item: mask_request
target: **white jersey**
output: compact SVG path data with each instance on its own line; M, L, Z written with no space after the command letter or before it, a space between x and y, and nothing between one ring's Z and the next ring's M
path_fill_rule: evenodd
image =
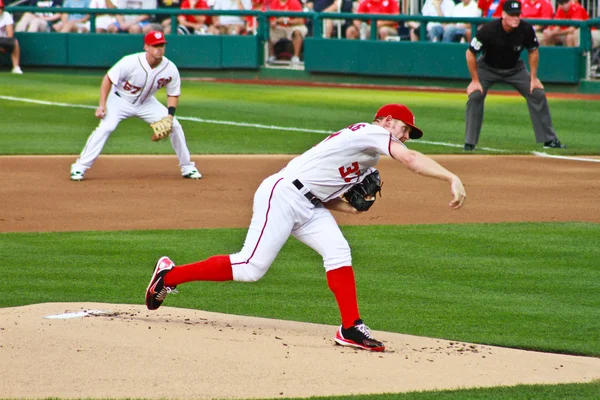
M400 142L382 127L369 123L363 122L354 124L331 135L308 151L295 158L281 171L282 175L290 179L297 179L322 201L327 201L342 194L355 184L363 180L377 163L381 154L390 155L390 147L392 141Z
M113 84L118 96L130 103L136 105L144 104L144 102L153 97L157 90L165 87L168 96L180 96L180 76L177 67L169 60L164 56L162 62L155 68L150 67L146 59L146 52L141 52L124 57L119 61L108 71L107 75Z
M14 21L12 16L9 12L3 11L0 15L0 37L8 37L8 32L7 34L6 26L10 25L14 25Z

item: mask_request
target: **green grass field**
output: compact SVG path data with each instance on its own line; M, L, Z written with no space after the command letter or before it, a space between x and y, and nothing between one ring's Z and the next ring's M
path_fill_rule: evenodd
M569 223L529 223L342 227L352 247L361 313L368 324L379 330L525 349L600 357L600 224L573 222ZM369 120L380 105L389 102L404 102L414 110L418 123L425 131L424 140L448 144L456 147L414 142L408 146L426 153L462 153L465 95L399 92L351 89L295 88L192 82L184 82L179 111L192 154L297 154L324 138L322 131L334 131L358 120ZM4 295L0 297L0 308L47 302L99 302L141 304L150 269L159 255L170 255L177 264L195 261L213 254L238 251L244 239L245 229L198 229L190 230L50 233L0 233L0 270L5 278ZM0 82L0 112L2 119L0 155L49 154L78 154L97 121L93 116L101 76L29 74L16 77L4 74ZM322 271L320 256L294 239L289 239L266 277L256 283L196 283L180 287L184 295L169 297L169 306L308 322L338 324L338 312ZM535 141L523 98L491 95L486 102L486 117L480 145L522 155L542 148ZM600 399L600 382L587 384L534 386L350 397L354 399ZM600 154L598 101L549 100L557 133L570 148L552 154ZM129 120L122 124L109 140L103 154L172 154L172 148L150 142L150 129L140 120ZM11 100L9 96L78 106L68 107ZM225 125L224 121L247 125Z
M371 120L377 108L386 103L395 102L407 104L415 114L417 123L425 132L424 141L442 143L456 146L451 147L416 141L410 147L426 153L461 153L464 140L464 114L466 95L461 93L398 92L378 90L241 85L205 82L184 82L178 115L182 120L191 152L195 154L259 154L272 153L299 154L316 143L325 135L309 131L333 132L354 122ZM87 137L97 124L93 110L97 105L101 75L58 75L33 73L20 76L4 75L0 83L0 100L3 123L19 134L0 135L0 154L79 154ZM536 144L525 100L519 96L490 95L486 101L485 119L479 146L520 154L543 150L540 144ZM598 102L549 99L554 125L560 139L568 145L569 149L553 152L563 154L600 154L600 146ZM127 120L111 135L103 154L171 154L171 148L148 141L149 128L140 120ZM90 108L35 104L9 100L5 97L34 99L54 103L85 106ZM225 123L272 125L275 129L223 124ZM218 123L188 121L184 118L210 120ZM285 128L300 129L291 132Z

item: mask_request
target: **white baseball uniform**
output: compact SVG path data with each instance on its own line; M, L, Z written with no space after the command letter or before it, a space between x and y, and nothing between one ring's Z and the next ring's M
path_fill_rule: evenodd
M168 109L153 96L157 91L165 86L168 96L180 96L180 77L177 67L165 57L157 67L153 68L147 63L145 51L123 57L106 73L113 85L106 102L106 114L98 126L89 137L81 155L71 167L71 172L78 171L83 173L90 168L101 152L108 138L122 120L132 117L138 117L149 124L159 120L168 114ZM188 174L195 169L195 164L191 161L184 134L181 124L174 117L172 132L169 137L173 148L179 160L182 175Z
M391 140L401 143L382 127L368 123L357 123L331 135L320 143L294 159L282 170L264 180L255 193L253 207L253 215L243 248L239 253L230 255L234 281L255 281L261 278L267 271L290 234L319 253L323 258L324 266L326 271L352 265L350 248L331 213L322 203L336 198L347 191L351 186L363 180L378 162L381 154L390 155Z

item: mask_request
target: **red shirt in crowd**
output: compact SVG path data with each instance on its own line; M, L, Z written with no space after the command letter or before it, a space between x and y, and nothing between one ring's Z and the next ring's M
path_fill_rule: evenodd
M490 17L494 18L501 17L502 13L502 8L505 0L493 1L495 0L478 0L478 8L482 10L482 17L487 18L485 17ZM492 7L492 15L487 15Z
M387 14L396 15L400 14L399 5L396 0L364 0L358 5L357 13L370 14Z
M265 0L252 0L252 10L257 10L262 12L266 11L266 7ZM247 30L250 31L255 31L257 27L257 24L256 17L250 16L246 16Z
M552 19L554 14L554 9L551 2L548 0L539 0L536 2L529 0L521 0L522 8L522 12L521 17L525 19ZM506 0L500 0L494 4L494 0L478 0L478 6L482 11L482 17L487 17L488 12L493 5L496 7L490 17L494 18L498 18L502 16L503 6Z
M522 8L522 12L521 17L527 19L552 19L554 14L554 9L551 2L548 0L539 0L535 2L528 0L521 0Z
M391 14L396 15L400 14L399 5L396 0L364 0L358 5L357 13L374 14Z
M571 1L569 9L565 12L562 7L558 6L554 19L573 20L588 20L590 17L586 10L578 3ZM560 29L566 29L570 27L568 27L564 26Z
M196 2L193 8L194 9L209 9L209 7L205 0L196 0ZM181 4L181 9L191 9L190 2L190 0L183 0ZM193 23L197 23L197 22L194 15L184 15L185 19L189 22ZM212 23L212 19L211 16L206 16L206 18L204 24L208 26Z
M282 4L280 0L273 0L270 5L270 11L297 11L302 12L303 8L302 3L298 0L287 0ZM277 19L274 16L271 20ZM285 26L286 24L280 24ZM290 18L292 17L287 17Z

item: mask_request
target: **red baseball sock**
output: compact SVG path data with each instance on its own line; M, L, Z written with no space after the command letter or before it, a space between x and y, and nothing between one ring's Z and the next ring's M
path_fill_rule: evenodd
M360 319L358 307L354 274L353 270L351 266L345 266L340 268L328 271L326 275L329 287L336 299L340 312L342 320L342 324L344 328L348 328L354 325L355 320Z
M216 255L205 260L194 263L175 267L165 275L164 280L165 285L172 287L184 283L194 281L224 281L233 280L232 268L229 255Z

